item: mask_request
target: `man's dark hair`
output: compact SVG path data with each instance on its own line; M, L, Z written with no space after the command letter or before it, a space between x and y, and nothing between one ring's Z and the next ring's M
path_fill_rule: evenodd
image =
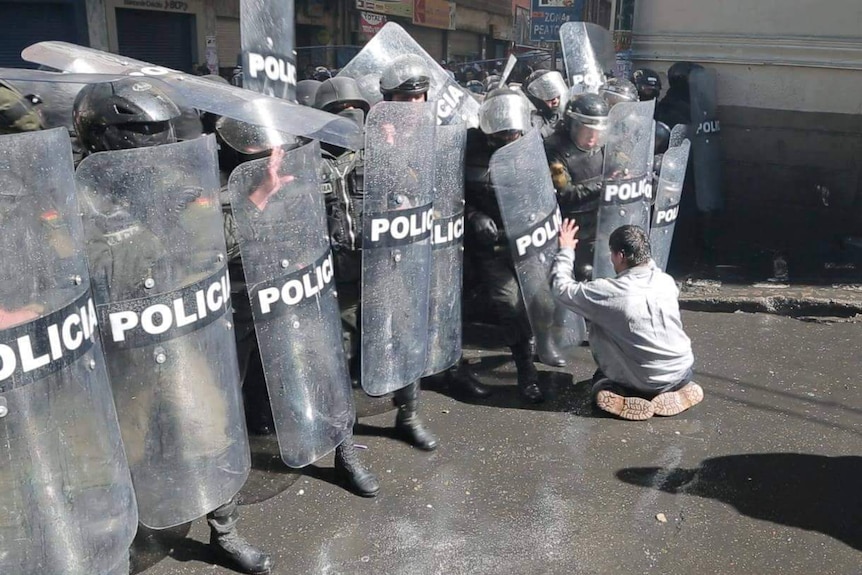
M646 263L651 257L651 247L648 235L641 227L633 225L624 225L613 231L609 239L609 246L612 252L623 253L627 267L632 267Z

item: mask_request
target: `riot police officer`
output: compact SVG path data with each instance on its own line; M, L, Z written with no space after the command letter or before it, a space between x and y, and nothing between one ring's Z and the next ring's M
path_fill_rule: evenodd
M297 82L296 89L296 99L299 104L311 107L314 106L316 92L320 86L321 81L313 79L307 79Z
M544 400L538 384L538 373L533 362L532 347L530 341L532 333L508 245L507 236L489 169L491 156L496 150L520 138L531 128L529 105L520 93L507 88L498 88L489 93L480 110L480 129L468 132L467 154L465 172L465 186L466 252L476 267L477 274L487 290L492 309L500 324L516 365L518 388L522 398L535 404Z
M646 68L642 68L634 71L632 75L632 80L637 90L639 101L646 101L658 99L662 88L661 78L657 72L651 69Z
M669 88L666 94L657 105L655 115L656 120L661 121L671 128L678 124L689 124L691 120L691 101L688 77L693 70L702 66L691 62L677 62L670 67L667 72Z
M25 96L9 84L0 80L0 134L10 134L44 129L45 124L37 106L38 98L34 96Z
M526 95L536 107L537 113L534 124L540 126L542 137L546 138L551 136L560 126L563 122L563 112L568 101L569 90L561 74L557 71L545 70L536 70L526 79L525 86Z
M82 89L75 101L74 108L75 125L78 136L88 153L150 147L177 142L172 122L180 115L179 109L163 92L138 78L125 78L114 82L89 85ZM161 245L157 237L137 221L96 221L97 232L105 235L106 242L94 241L89 249L92 274L108 274L107 284L120 281L123 275L142 277L160 256ZM268 573L273 565L269 555L253 546L238 534L236 526L239 516L236 499L232 499L207 514L211 535L210 544L223 556L245 572L252 573ZM110 237L125 238L126 234L141 234L146 240L141 242L111 241ZM192 198L178 197L178 201L186 203ZM130 202L146 200L141 198L129 198ZM93 251L108 245L104 252Z
M608 126L609 104L598 94L581 94L570 101L566 108L566 128L545 141L545 147L563 218L575 219L580 227L580 240L576 256L576 275L583 280L591 277L597 218L597 210L602 188L604 133Z
M638 94L637 89L633 83L623 78L609 78L600 88L599 93L605 100L610 108L620 102L638 102Z

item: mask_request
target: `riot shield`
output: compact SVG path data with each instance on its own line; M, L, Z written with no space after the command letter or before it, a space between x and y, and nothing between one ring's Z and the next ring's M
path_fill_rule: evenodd
M252 91L296 102L296 77L294 17L295 5L294 0L240 0L240 21L242 52L243 87Z
M126 556L138 525L133 489L108 380L87 267L82 227L78 209L69 136L64 129L0 136L0 218L5 232L0 237L0 254L3 264L0 274L0 456L0 573L21 575L105 575Z
M669 140L668 147L672 148L680 146L684 140L688 138L689 134L689 126L686 124L678 124L672 127Z
M461 356L462 330L461 307L464 219L464 166L466 139L466 129L462 124L436 128L435 157L434 227L432 236L433 252L431 275L428 354L424 376L436 374L455 364Z
M432 257L434 158L430 150L434 150L435 122L433 104L382 102L372 107L366 122L365 196L363 218L361 300L361 385L369 395L378 396L397 390L420 378L425 370L428 329L430 274Z
M650 241L653 259L657 265L662 271L666 271L674 232L675 224L679 214L679 207L689 154L690 144L688 140L684 140L680 145L668 149L663 156L655 197L655 208L650 229Z
M338 74L356 79L364 96L372 105L383 98L379 90L379 80L383 71L395 58L407 54L414 54L423 58L431 75L431 84L428 94L428 101L436 101L436 115L438 124L466 123L470 127L478 126L479 104L469 91L462 87L400 26L393 22L388 22Z
M28 46L21 54L25 60L74 73L60 74L31 70L3 69L2 74L8 74L8 79L82 83L110 81L117 76L141 76L161 83L170 97L182 105L266 127L352 149L361 147L361 129L351 120L284 100L191 75L114 54L63 42L47 41ZM280 79L289 73L280 64L264 59L264 74Z
M630 224L639 226L649 233L650 215L652 199L653 158L654 134L653 119L655 100L644 102L625 102L616 104L610 112L608 133L604 151L604 166L603 171L604 185L599 204L593 268L593 279L615 276L610 256L608 241L612 232L621 226Z
M240 389L238 365L230 312L231 308L219 190L215 138L209 136L177 144L93 154L80 163L76 176L87 235L87 248L99 319L105 328L104 345L110 379L140 511L140 523L161 530L193 520L227 502L242 487L251 467Z
M323 195L318 191L321 159L319 144L315 142L285 153L278 150L270 157L241 164L230 177L229 186L251 306L282 459L291 467L302 467L315 461L339 445L351 429L355 415L350 378L343 350L340 313L334 286L333 267ZM264 202L254 199L263 185L272 188L273 172L293 177Z
M693 164L697 209L703 212L717 211L723 208L720 137L720 123L717 117L717 105L716 82L714 70L697 67L689 74L689 85L691 101L692 129L692 146Z
M516 272L540 359L549 363L554 354L579 345L585 338L586 331L584 319L555 301L549 285L549 274L558 247L557 236L561 223L561 217L549 171L541 137L538 129L494 152L490 161L490 171Z
M571 21L563 23L560 29L560 38L567 78L572 91L572 95L583 93L598 93L599 89L606 79L606 72L613 71L615 64L615 58L611 33L607 29L592 23Z

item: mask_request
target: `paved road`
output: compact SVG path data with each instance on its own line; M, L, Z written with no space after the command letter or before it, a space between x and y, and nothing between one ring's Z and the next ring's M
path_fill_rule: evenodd
M684 416L633 423L604 417L589 406L587 381L593 370L588 348L577 349L568 371L543 369L543 385L553 400L537 409L522 406L514 390L514 366L499 349L473 348L467 352L481 378L496 387L496 394L486 404L458 400L439 382L423 395L423 414L441 438L442 447L432 455L422 453L390 438L392 411L362 420L357 441L368 446L362 456L381 477L382 493L375 501L358 498L332 484L331 455L300 477L279 466L271 444L257 440L254 473L244 492L242 532L274 554L277 574L425 575L430 574L783 574L854 574L862 572L862 401L858 376L862 358L862 323L815 324L773 315L688 313L683 316L697 354L696 379L707 390L705 402ZM207 524L202 522L140 541L135 549L135 571L151 575L197 575L233 572L209 563Z

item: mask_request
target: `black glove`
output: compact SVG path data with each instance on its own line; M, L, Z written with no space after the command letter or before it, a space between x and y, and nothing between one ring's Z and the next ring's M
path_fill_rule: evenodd
M473 231L477 239L481 244L490 246L494 244L498 238L498 230L495 222L491 217L483 213L477 213L472 216L470 221Z

